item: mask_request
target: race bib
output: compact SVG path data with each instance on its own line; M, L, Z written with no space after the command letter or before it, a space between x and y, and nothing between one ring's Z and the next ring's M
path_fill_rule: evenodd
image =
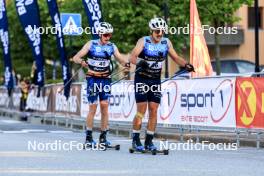
M163 66L162 62L151 61L147 61L148 64L150 69L160 69L158 70L162 69L162 64Z
M88 63L90 66L97 67L108 67L110 63L110 61L109 60L103 61L96 60L90 59L88 59Z

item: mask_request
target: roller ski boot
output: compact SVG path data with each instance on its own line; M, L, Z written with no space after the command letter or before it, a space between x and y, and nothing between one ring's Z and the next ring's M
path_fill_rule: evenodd
M154 145L152 140L153 140L154 135L146 134L145 144L144 142L145 149L147 153L151 153L152 155L161 154L168 155L169 151L167 150L158 150L156 146Z
M91 131L86 131L86 139L84 144L83 145L83 149L87 149L96 148L97 146L96 142L93 140L92 133Z
M145 153L145 149L140 140L140 133L133 133L132 147L129 149L130 154L131 153L137 152L141 153Z
M99 137L99 147L100 149L106 151L104 150L111 149L120 150L120 145L113 145L106 139L107 131L102 131Z

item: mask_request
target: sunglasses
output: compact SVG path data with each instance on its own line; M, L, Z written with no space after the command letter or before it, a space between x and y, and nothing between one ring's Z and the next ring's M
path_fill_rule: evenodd
M103 34L102 33L103 37L108 38L108 37L112 37L112 34Z
M164 30L154 30L154 33L157 34L164 34Z

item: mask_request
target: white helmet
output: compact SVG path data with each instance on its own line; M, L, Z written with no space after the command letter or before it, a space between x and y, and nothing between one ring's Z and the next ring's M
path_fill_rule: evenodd
M150 20L149 24L149 28L152 30L162 30L166 32L167 32L167 27L168 27L165 20L161 18L154 18Z
M111 24L106 22L100 22L98 27L97 30L98 34L100 34L113 33L113 28Z

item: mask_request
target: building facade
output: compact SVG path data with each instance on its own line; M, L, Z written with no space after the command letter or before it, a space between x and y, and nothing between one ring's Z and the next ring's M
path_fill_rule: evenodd
M220 35L220 53L221 59L240 59L255 62L255 31L254 27L255 23L254 12L254 7L250 7L246 5L244 5L236 12L236 16L242 19L231 27L237 27L238 31L238 34L226 34ZM259 29L259 59L260 65L264 65L264 0L259 0ZM209 53L212 60L215 58L215 43L214 36L205 31L204 37L205 35L206 42L208 46ZM170 75L174 73L177 68L176 64L169 58L169 71ZM165 71L165 69L162 70Z

